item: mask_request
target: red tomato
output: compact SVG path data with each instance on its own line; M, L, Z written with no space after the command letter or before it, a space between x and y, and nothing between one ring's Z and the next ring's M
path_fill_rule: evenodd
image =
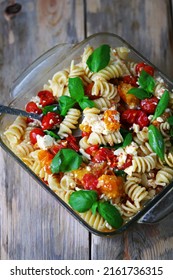
M85 90L85 95L87 95L88 96L90 100L92 100L100 98L100 95L96 96L97 95L92 95L92 90L94 83L93 81L92 83L91 83L86 86L85 85L84 92Z
M37 142L37 135L44 136L45 135L42 129L40 128L33 128L35 129L31 130L30 135L30 140L33 145Z
M143 100L142 99L140 104L141 108L145 113L150 114L154 114L155 110L159 100L158 99L157 97L150 97L152 98L147 98Z
M85 150L85 152L92 156L94 156L99 149L99 145L97 144L98 145L93 145L89 147Z
M137 82L137 77L131 76L132 75L127 75L123 77L123 82L129 84L130 84L135 87L138 87Z
M25 106L26 111L30 113L30 112L33 113L41 114L42 112L43 111L39 108L38 107L36 103L32 101L31 100L28 104L27 102L26 108Z
M44 130L51 129L56 125L60 124L62 120L60 115L53 112L48 112L44 117L43 115L42 124L42 129Z
M96 152L96 154L94 156L93 161L95 162L99 162L97 163L106 161L111 162L113 160L114 156L114 155L113 151L107 148L103 148L105 147L101 148Z
M121 116L122 122L126 123L126 122L130 124L131 124L135 123L136 117L138 113L138 110L134 109L128 109L124 111Z
M69 135L66 139L68 143L68 148L70 148L76 151L77 153L79 150L79 146L76 139L73 135Z
M140 64L139 62L136 66L136 73L139 75L140 74L142 70L144 70L149 74L152 76L154 75L154 68L152 66L145 64L147 63L142 62Z
M82 131L82 137L86 137L85 136L89 137L90 133L88 132L86 132Z
M38 92L37 96L38 95L40 98L40 103L43 107L44 106L50 105L56 102L54 97L52 93L53 92L51 92L47 90L45 90Z
M50 148L51 153L54 155L56 155L61 149L66 148L67 145L60 143L56 145L54 145L54 146Z
M137 115L136 118L135 123L139 125L141 129L144 127L149 125L150 123L148 117L146 113L140 110L139 110Z
M98 180L96 176L91 173L86 174L84 175L82 180L84 185L84 189L91 190L98 190L97 188Z

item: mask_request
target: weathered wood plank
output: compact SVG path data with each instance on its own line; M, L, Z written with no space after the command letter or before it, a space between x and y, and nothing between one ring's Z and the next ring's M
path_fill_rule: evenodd
M126 0L117 1L87 0L87 36L99 32L110 32L115 33L121 36L172 79L173 77L172 69L173 55L173 50L172 37L173 31L171 21L171 10L170 1L154 0L149 1L137 0L126 1ZM169 215L166 219L156 225L141 225L137 224L132 227L123 234L115 236L114 238L104 238L92 236L91 259L173 259L173 233L171 221L173 215Z
M0 236L1 240L0 255L0 259L88 259L89 255L89 234L68 212L59 205L57 201L48 194L11 158L6 153L0 150L0 184L1 188L0 203ZM17 77L32 61L50 48L57 44L65 42L73 43L82 40L84 35L83 1L54 0L38 1L31 0L29 1L22 1L22 12L8 21L1 12L0 17L0 67L1 103L8 103L10 98L9 93L9 89L12 83ZM0 1L0 11L4 10L9 1Z

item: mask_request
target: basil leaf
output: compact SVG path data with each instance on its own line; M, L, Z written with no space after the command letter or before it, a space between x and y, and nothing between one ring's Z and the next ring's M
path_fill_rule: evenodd
M68 82L68 86L70 94L71 97L78 102L82 99L83 99L84 95L84 88L82 80L78 77L73 77L75 78L69 78Z
M122 170L114 170L115 175L118 176L122 176L122 177L126 176L126 173Z
M90 108L95 107L95 104L92 100L88 99L89 98L85 96L83 99L78 102L80 107L81 107L82 111L83 110L88 107Z
M124 142L123 141L122 147L126 147L126 146L130 145L130 144L132 141L132 133L128 133L125 137Z
M70 196L69 203L72 208L80 213L85 212L91 208L93 204L97 199L97 192L92 190L80 190L73 192Z
M169 94L170 93L166 90L165 90L162 96L161 97L161 98L157 105L154 115L152 119L152 121L156 119L158 117L163 114L168 105L170 97Z
M140 76L138 80L138 82L142 89L143 89L149 93L153 92L155 85L155 81L153 77L144 70L142 70L140 74Z
M108 202L99 202L98 209L98 211L103 218L112 226L115 228L119 228L123 223L123 220L120 213L115 206L112 205Z
M136 96L137 98L142 100L146 98L150 98L152 95L152 93L150 93L145 90L141 88L132 88L126 93L128 94L132 94Z
M60 109L58 104L53 104L55 105L49 105L42 108L43 115L45 115L49 112L54 112L59 114L60 113Z
M105 44L102 45L94 50L93 52L88 58L86 62L86 63L91 71L93 72L97 72L101 70L106 67L109 63L110 59L110 46Z
M173 137L173 127L171 127L170 132L170 136Z
M76 152L72 149L61 149L55 156L52 161L51 164L51 169L52 173L56 173L70 171L75 170L79 168L82 162L82 156L81 156Z
M154 152L159 156L161 160L164 160L164 142L163 137L161 133L157 127L153 125L150 125L148 128L149 144Z
M59 100L60 110L60 115L65 116L70 108L72 108L76 102L75 100L68 96L61 96Z
M173 116L170 116L167 120L167 122L171 125L173 125Z
M94 202L91 208L91 210L93 214L94 215L95 215L98 207L99 202L97 201L95 202Z
M54 132L50 130L44 130L45 134L49 135L54 138L59 140L60 138L61 137Z

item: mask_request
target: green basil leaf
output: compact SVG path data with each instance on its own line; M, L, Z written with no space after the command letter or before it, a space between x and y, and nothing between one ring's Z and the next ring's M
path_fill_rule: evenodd
M98 207L99 202L97 201L95 202L94 202L91 208L91 210L93 214L94 215L95 215Z
M148 128L149 144L151 147L153 151L154 152L159 156L161 160L164 160L164 142L163 137L161 133L157 127L153 125L150 125Z
M114 170L115 175L118 176L122 176L122 177L126 176L126 173L122 170Z
M140 74L140 76L138 80L138 82L142 89L143 89L149 93L153 92L155 85L155 81L153 77L144 70L142 70Z
M94 50L93 52L88 58L86 62L89 68L92 72L97 72L101 70L106 67L109 63L110 59L110 46L105 44L102 45Z
M122 145L122 147L125 147L131 144L132 140L132 133L128 133L125 137L124 141Z
M168 117L167 122L171 125L173 125L173 116L169 116L171 117Z
M85 212L91 208L94 202L96 202L98 196L96 191L90 190L80 190L73 192L70 196L69 203L72 208L80 213L81 213Z
M152 121L156 119L158 117L163 114L168 105L170 97L169 94L170 93L166 90L165 90L162 96L161 97L161 98L157 105L154 115L152 119Z
M52 161L51 164L51 170L54 175L54 173L65 172L75 170L79 168L82 162L82 156L81 156L76 152L72 149L61 149L55 156Z
M84 88L82 80L78 77L73 77L75 78L69 78L68 82L68 86L70 94L71 97L78 102L83 99L84 95Z
M49 112L54 112L59 114L60 112L59 104L55 104L53 105L49 105L42 108L43 115L45 115Z
M44 130L45 134L49 135L54 138L58 140L60 139L60 136L58 135L54 132L50 130Z
M89 99L87 99L89 98L85 96L83 99L78 102L80 107L81 107L82 111L83 110L88 107L90 108L95 107L95 105L94 101L93 101Z
M128 94L132 94L136 96L138 98L142 100L146 98L150 98L152 95L152 93L150 93L145 90L141 88L132 88L126 93Z
M60 115L65 116L70 108L72 108L76 102L75 100L68 96L61 96L59 99L60 111Z
M173 127L171 127L170 132L170 136L173 137Z
M99 202L98 209L98 211L103 218L112 226L115 228L119 228L123 223L123 220L120 213L115 206L112 205L108 202Z

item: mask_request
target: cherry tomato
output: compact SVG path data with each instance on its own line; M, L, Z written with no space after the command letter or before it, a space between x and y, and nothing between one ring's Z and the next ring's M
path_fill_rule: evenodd
M154 75L154 68L152 66L145 64L147 63L142 62L140 64L139 62L136 66L136 73L139 75L140 74L142 70L144 70L149 74L152 76Z
M26 111L30 113L30 112L33 113L41 114L42 112L43 111L39 108L38 107L36 103L32 101L31 101L28 103L27 104L25 108Z
M69 135L66 139L68 143L68 148L70 148L76 151L77 153L79 150L79 146L76 139L73 135Z
M91 190L98 190L97 188L98 180L96 176L91 173L87 173L89 174L85 174L82 180L84 185L84 189Z
M135 123L139 125L141 129L144 127L149 125L150 123L148 117L146 113L140 110L139 110L137 115L136 118Z
M135 87L138 87L137 82L137 77L131 76L132 75L127 75L123 77L123 82L129 84L130 84Z
M155 110L159 100L158 99L157 97L150 97L152 98L147 98L143 100L142 99L140 104L141 108L145 113L150 114L154 114Z
M126 123L127 122L128 124L132 124L135 123L136 117L138 113L138 110L136 109L128 109L124 111L121 116L122 122Z
M56 102L54 97L52 93L53 92L51 92L47 90L45 90L38 92L37 96L38 95L40 98L40 103L43 107L44 106L50 105Z
M55 155L62 149L67 147L67 142L65 146L65 143L60 143L56 145L53 145L50 149L51 153L54 155Z
M44 117L43 115L42 124L42 129L44 130L51 129L56 125L60 124L62 120L60 115L53 112L48 112Z
M92 100L100 98L100 95L96 96L97 95L92 95L92 90L94 83L93 81L92 83L91 83L86 86L85 85L84 92L85 90L85 95L87 95L88 96L90 100Z
M89 137L90 133L88 132L82 131L82 137L86 137L85 136Z
M97 144L98 145L93 145L89 147L85 150L85 152L92 156L94 156L99 149L99 145Z
M45 135L42 129L40 128L33 128L35 129L31 130L30 135L29 133L31 143L34 145L37 141L37 135L44 136Z
M95 155L94 154L93 162L99 162L97 163L107 161L111 163L112 159L113 161L114 155L113 151L107 148L103 148L105 147L101 148L97 151Z

